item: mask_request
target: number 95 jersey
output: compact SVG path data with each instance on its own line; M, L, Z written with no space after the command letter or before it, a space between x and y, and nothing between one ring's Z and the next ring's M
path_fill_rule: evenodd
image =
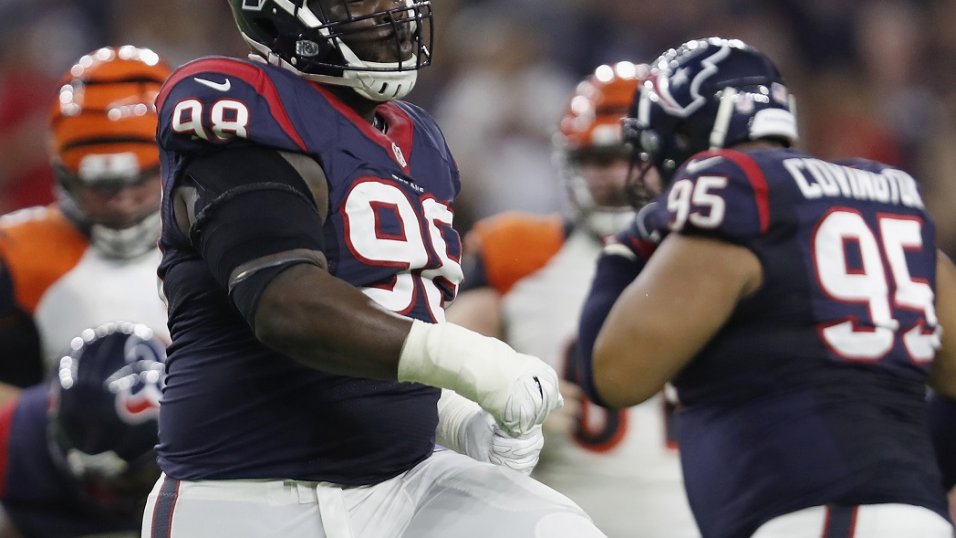
M158 134L163 159L164 193L161 275L169 302L169 324L173 340L167 364L169 378L164 394L159 459L166 474L179 479L286 477L357 485L377 482L401 473L428 456L433 448L439 390L421 385L332 375L307 367L260 344L193 244L175 225L170 198L190 160L225 149L264 148L309 155L321 164L326 177L328 206L318 211L327 214L321 233L330 273L352 284L388 310L430 322L444 320L443 302L453 299L462 276L460 265L461 242L452 225L451 203L460 189L457 167L435 122L420 108L398 100L379 105L375 113L387 123L387 133L376 129L322 86L272 66L226 58L205 58L186 64L169 77L159 97L160 123Z
M700 153L683 165L657 206L659 222L667 222L667 232L712 237L743 246L756 254L762 268L762 287L740 302L725 325L674 380L683 406L679 439L687 493L701 529L715 530L714 536L749 535L761 522L780 514L827 503L854 504L897 502L927 507L945 516L942 491L926 431L923 385L940 338L934 307L936 257L934 225L924 208L916 182L907 173L872 161L826 162L788 148L744 151L723 150ZM707 260L700 260L701 278L707 279Z

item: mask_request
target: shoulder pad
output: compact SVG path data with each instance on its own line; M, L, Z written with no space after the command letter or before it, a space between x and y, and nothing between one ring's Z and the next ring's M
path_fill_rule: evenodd
M745 243L767 232L770 226L770 211L768 182L760 165L748 154L732 150L718 150L699 153L686 162L678 171L673 182L659 200L660 209L666 216L666 225L669 230L682 233L716 236L735 243Z
M158 141L164 149L187 152L210 145L222 145L245 141L282 150L304 152L306 145L293 120L299 112L293 108L296 100L291 98L304 82L293 74L254 62L222 57L209 57L190 62L176 70L164 84L157 99L157 108L159 115Z
M502 294L507 292L515 283L542 268L558 252L567 237L563 219L559 215L543 216L517 213L511 212L480 220L465 237L465 251L481 259L484 266L489 284Z

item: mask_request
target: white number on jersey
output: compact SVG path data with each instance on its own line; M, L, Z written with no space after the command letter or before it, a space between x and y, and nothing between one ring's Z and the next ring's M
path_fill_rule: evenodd
M892 349L901 325L895 315L898 308L921 312L923 319L901 335L904 347L914 362L926 362L932 360L940 344L933 290L926 281L912 279L905 252L923 249L920 220L903 216L885 214L879 217L879 232L874 233L859 213L851 209L841 208L827 214L819 223L812 241L813 258L818 281L825 294L837 302L867 304L871 327L864 327L854 316L822 327L820 333L825 343L838 355L848 360L877 361ZM847 245L854 245L859 253L859 267L851 267L847 255ZM891 297L891 286L885 268L889 269L895 290Z
M380 305L395 312L406 313L413 308L418 289L423 289L427 302L427 307L436 320L444 321L443 297L439 282L447 284L449 288L455 290L463 275L460 263L449 254L441 228L452 233L452 212L446 205L429 196L422 197L421 214L398 186L371 179L356 184L348 194L344 206L347 245L354 256L366 264L393 267L401 270L389 287L367 287L362 290ZM402 234L386 234L380 231L378 216L381 211L391 212L401 228ZM428 267L430 259L437 259L438 263Z

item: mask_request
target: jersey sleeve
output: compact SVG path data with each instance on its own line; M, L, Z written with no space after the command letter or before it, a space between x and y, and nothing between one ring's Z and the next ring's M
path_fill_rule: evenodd
M768 183L759 165L747 154L731 150L719 150L698 154L679 169L674 180L659 201L660 219L670 231L684 234L716 237L737 244L746 245L769 231L771 221Z
M490 287L502 294L507 293L517 282L544 267L563 245L567 232L564 222L560 216L541 216L516 213L506 213L479 221L465 237L464 249L466 257L464 282L461 291L486 287Z
M163 86L157 99L159 118L157 137L161 148L180 153L205 153L221 146L249 143L286 151L306 152L306 145L295 123L298 111L288 108L296 103L293 85L283 83L283 79L273 71L254 63L228 58L210 57L188 63L173 73Z
M575 362L576 381L592 401L600 405L604 404L594 385L592 364L594 344L606 318L617 299L628 285L636 278L666 233L663 223L659 222L661 213L655 210L658 202L652 202L639 211L629 226L608 240L597 262L596 270L579 318L577 339L572 357Z

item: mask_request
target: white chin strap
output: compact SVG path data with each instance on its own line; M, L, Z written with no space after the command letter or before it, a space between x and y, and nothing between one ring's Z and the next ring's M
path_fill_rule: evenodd
M385 63L365 61L360 59L342 40L337 38L337 44L349 66L359 68L355 70L343 70L343 80L354 82L346 84L367 99L380 102L404 98L413 88L417 79L417 58L414 54L409 58L401 62L389 62ZM396 69L400 70L382 71L382 69Z
M414 54L408 59L401 62L390 62L382 63L361 60L341 39L336 38L336 42L350 69L344 69L342 76L332 76L307 73L281 58L266 47L243 34L245 41L260 54L249 54L250 59L281 67L295 73L301 77L321 83L342 86L351 87L361 96L376 102L384 102L405 97L415 86L418 72L416 68L417 58ZM380 69L402 69L391 71L384 71Z
M160 235L161 227L160 213L157 211L149 215L136 225L123 229L114 229L98 224L93 224L90 229L91 244L109 258L126 259L135 258L155 248Z

